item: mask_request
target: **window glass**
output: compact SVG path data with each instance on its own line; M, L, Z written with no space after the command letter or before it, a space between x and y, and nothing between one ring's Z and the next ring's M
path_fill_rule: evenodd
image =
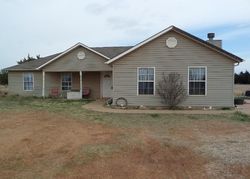
M189 95L205 95L206 93L206 68L204 67L191 67L193 68L189 68Z
M72 74L70 73L63 73L62 76L62 89L63 91L67 91L71 90L72 86Z
M149 95L154 94L154 68L139 68L138 71L139 75L138 73L138 94L142 95L142 94L144 95L151 94Z
M32 91L34 87L33 73L24 73L23 78L23 87L25 88L22 88L26 91Z

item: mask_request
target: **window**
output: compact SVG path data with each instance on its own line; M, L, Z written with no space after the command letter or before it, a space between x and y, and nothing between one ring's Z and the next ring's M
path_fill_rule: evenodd
M141 95L153 95L154 93L154 72L155 68L138 68L138 94Z
M34 80L33 73L24 73L23 76L23 87L24 91L32 91L34 88Z
M206 67L189 67L189 95L206 95Z
M67 91L71 90L72 86L72 74L70 73L62 73L62 89L63 91Z

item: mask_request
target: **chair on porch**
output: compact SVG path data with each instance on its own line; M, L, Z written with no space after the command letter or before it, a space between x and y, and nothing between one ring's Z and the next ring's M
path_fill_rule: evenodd
M89 87L83 87L82 94L83 98L88 98L90 95L91 91Z
M59 97L60 96L60 92L59 88L55 87L53 88L51 88L50 91L50 96L53 97Z

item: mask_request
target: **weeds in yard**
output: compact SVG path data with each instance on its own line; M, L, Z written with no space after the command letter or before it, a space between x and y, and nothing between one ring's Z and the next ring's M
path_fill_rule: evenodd
M0 111L12 109L11 110L25 109L29 109L46 110L53 112L60 112L65 111L65 109L71 110L75 110L80 109L82 105L83 105L89 102L86 100L75 100L57 99L53 99L47 98L45 99L37 97L30 97L12 96L9 96L5 97L1 97L0 100Z
M24 166L22 157L18 155L16 155L16 156L4 159L1 159L0 162L0 167L1 169L10 170L20 170L20 171L25 169L25 166Z
M107 157L114 153L119 151L119 146L115 144L95 144L93 145L84 145L80 150L77 156L76 157L76 162L80 162L80 164L85 164L83 163L91 161L97 158L100 158Z
M159 114L150 114L150 116L154 118L158 118L159 116Z
M77 153L73 158L73 159L64 165L59 172L59 173L70 174L71 169L76 167L88 164L88 163L98 159L107 157L112 156L113 153L121 151L120 150L120 146L116 144L91 144L87 145L84 145L79 149Z
M228 107L222 107L221 110L232 110L232 108Z
M234 113L231 117L231 119L238 121L250 122L250 116L241 112L238 111Z

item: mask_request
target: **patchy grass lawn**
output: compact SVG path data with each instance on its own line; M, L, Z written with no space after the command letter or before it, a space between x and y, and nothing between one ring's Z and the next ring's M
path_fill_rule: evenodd
M89 101L72 101L49 99L12 97L1 97L0 102L0 178L158 178L250 178L250 116L238 112L216 115L142 114L114 114L89 111L81 107Z

